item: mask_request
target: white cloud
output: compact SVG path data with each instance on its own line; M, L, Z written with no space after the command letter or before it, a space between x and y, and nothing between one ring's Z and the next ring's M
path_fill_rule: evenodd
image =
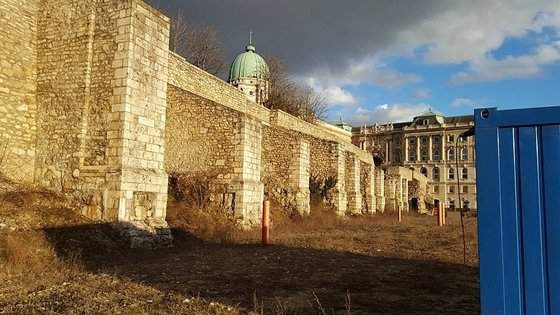
M400 122L413 120L411 119L430 108L430 106L424 103L412 104L402 103L404 104L384 104L376 106L375 108L371 110L359 107L354 111L348 114L347 120L354 125L359 125L375 123Z
M350 85L354 85L364 83L390 88L400 87L408 83L417 82L421 79L415 74L403 73L396 70L387 68L383 65L376 64L373 62L363 61L365 62L356 63L350 66L348 72L341 77L343 84Z
M454 101L450 104L454 107L475 107L479 105L475 101L468 98L457 98L453 100Z
M343 105L355 105L356 101L355 97L351 93L336 85L324 86L314 78L308 78L307 85L313 89L317 93L324 98L326 103L330 106Z
M374 61L368 60L350 65L344 73L333 73L327 68L315 71L310 77L304 78L296 78L296 80L303 81L310 87L325 98L327 104L331 106L338 105L355 105L357 101L354 95L344 88L348 86L356 86L362 84L366 84L391 88L397 88L409 83L421 81L416 74L403 73L386 67L385 65L377 64Z
M356 100L353 95L349 92L337 86L330 86L320 91L319 90L319 94L324 96L325 100L328 104L339 105L351 105L356 103Z
M340 87L349 86L354 86L362 84L366 84L390 88L397 88L407 84L417 82L421 80L418 75L410 73L404 73L387 67L383 64L377 62L376 60L369 59L358 62L351 62L347 68L341 72L334 72L328 68L316 69L304 80L308 82L312 81L316 86L336 86Z
M527 78L533 77L542 73L544 66L560 61L560 43L556 42L555 43L542 45L532 54L517 56L511 56L501 59L496 59L490 55L473 61L465 71L457 73L451 78L451 82L458 84L471 82L492 81L508 79Z
M428 47L423 59L430 63L460 63L474 61L483 58L490 52L499 48L506 38L518 38L526 36L530 30L539 32L545 27L560 28L560 2L547 0L473 0L469 1L457 1L432 18L411 26L401 32L398 37L397 46L413 49L420 47Z

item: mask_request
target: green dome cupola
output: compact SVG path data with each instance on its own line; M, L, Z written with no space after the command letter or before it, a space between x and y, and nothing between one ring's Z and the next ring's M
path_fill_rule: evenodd
M435 112L430 108L427 111L423 113L418 116L414 117L413 122L416 125L439 124L442 125L445 123L445 118L442 114Z
M269 74L269 70L268 66L265 61L260 55L256 53L256 47L250 43L250 44L246 46L246 51L243 53L237 56L231 66L229 76L229 82L233 82L237 81L241 79L267 79Z
M256 53L256 49L252 42L252 34L251 32L249 43L246 47L244 52L237 56L231 66L229 74L228 82L236 87L246 95L249 100L262 105L268 100L269 90L269 69L267 63L260 55Z

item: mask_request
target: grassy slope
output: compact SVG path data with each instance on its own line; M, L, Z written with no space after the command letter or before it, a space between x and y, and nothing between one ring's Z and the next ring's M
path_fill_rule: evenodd
M456 314L475 314L478 309L476 270L476 225L473 219L467 221L467 251L468 267L462 267L462 245L456 217L450 217L450 227L434 228L435 219L406 215L404 224L397 224L393 216L362 217L340 220L315 201L311 218L290 217L275 204L272 210L272 246L265 248L253 245L259 241L259 231L240 232L232 228L227 220L216 220L213 213L194 211L185 205L170 203L169 220L176 233L176 248L152 252L128 250L117 233L109 226L93 222L76 214L59 195L18 186L0 179L0 313L107 314L243 314L251 312L273 314L331 314L331 309L337 313L370 314L445 314L444 309Z

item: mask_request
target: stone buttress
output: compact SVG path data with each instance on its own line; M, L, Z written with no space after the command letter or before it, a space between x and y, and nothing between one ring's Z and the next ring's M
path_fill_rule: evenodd
M385 212L386 201L385 194L385 174L384 170L380 168L376 168L375 171L375 189L376 203L376 207L378 212L383 213Z
M346 153L344 149L341 144L336 144L336 148L334 153L336 158L334 166L336 170L337 179L336 184L331 193L331 203L335 208L338 216L345 216L347 209L347 203L346 182Z
M347 153L346 162L347 170L347 181L346 186L348 206L348 212L353 215L362 214L362 196L360 188L360 169L361 163L357 156L351 153Z
M289 169L290 176L289 177L291 189L294 193L296 210L301 216L310 215L310 192L309 187L310 165L310 142L299 138L292 147L292 158Z
M243 227L248 228L260 224L260 220L262 216L262 206L264 195L264 186L261 180L262 146L262 141L263 127L260 121L245 114L242 118L238 144L236 150L236 155L234 171L234 178L230 185L230 189L234 194L234 208L235 216L238 221Z
M366 164L362 165L366 168L366 176L364 184L365 186L365 190L366 212L368 214L375 214L377 211L377 202L375 193L376 191L376 180L375 176L376 172L375 164L371 163L373 164L370 166Z

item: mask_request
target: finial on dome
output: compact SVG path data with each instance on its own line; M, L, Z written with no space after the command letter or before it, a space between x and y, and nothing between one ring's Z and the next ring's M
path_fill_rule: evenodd
M249 43L246 47L246 51L249 52L255 52L256 50L256 49L252 42L253 34L252 30L251 32L250 30L249 37Z

